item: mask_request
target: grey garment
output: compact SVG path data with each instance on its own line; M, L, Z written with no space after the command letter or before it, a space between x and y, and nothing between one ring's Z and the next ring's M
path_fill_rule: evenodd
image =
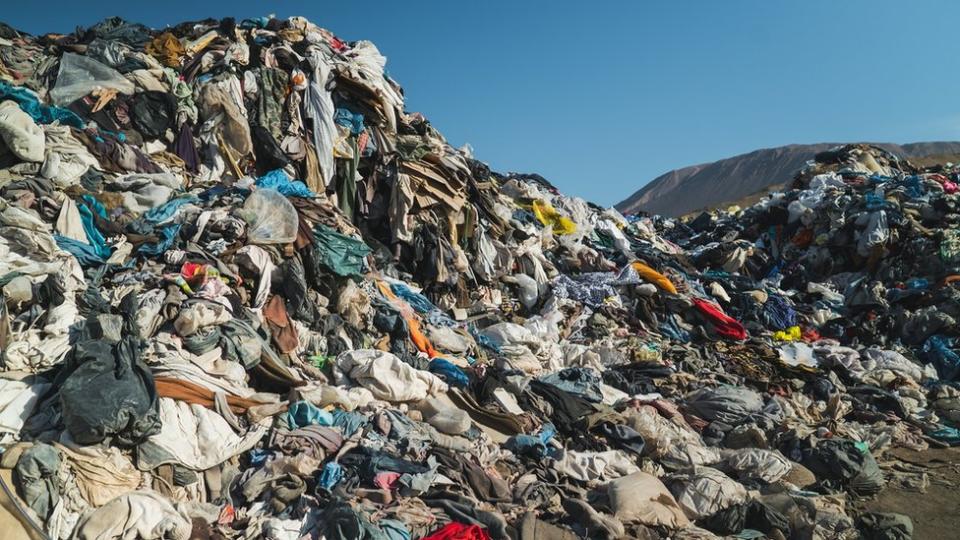
M542 539L561 540L577 540L579 537L571 531L538 519L534 512L527 512L523 516L517 526L518 531L517 540L538 540Z
M614 286L629 285L636 285L642 282L629 264L618 276L607 272L597 272L580 274L572 278L562 273L554 279L551 284L555 296L559 298L567 298L578 301L590 307L597 307L603 304L607 298L619 296Z
M749 420L760 413L764 405L761 395L754 391L747 388L725 385L715 388L703 388L696 391L687 396L687 407L693 414L707 421L719 421L727 424L735 425Z
M565 368L540 378L542 382L595 403L602 402L603 398L601 388L602 380L599 374L594 370L589 368L575 367L571 368Z
M23 452L15 468L20 495L30 508L39 516L45 520L49 517L50 513L60 500L59 494L61 490L57 476L62 457L59 451L51 445L39 443Z
M611 540L623 537L626 531L620 521L609 515L600 513L583 500L566 498L562 503L564 510L582 526L586 529L588 538L607 539Z
M321 460L334 453L343 445L344 440L341 431L337 428L315 425L311 425L291 431L278 429L274 434L274 441L277 446L289 454L305 453Z
M859 517L858 525L864 540L911 540L913 536L913 526L911 518L903 514L893 513L867 512Z

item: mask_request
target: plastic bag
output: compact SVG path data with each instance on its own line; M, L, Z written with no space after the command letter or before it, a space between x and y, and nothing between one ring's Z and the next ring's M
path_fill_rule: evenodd
M70 53L64 53L61 59L60 66L55 86L50 92L53 102L58 105L66 105L88 95L95 90L101 88L111 88L128 95L134 93L135 86L117 71L88 57Z
M298 228L298 215L295 208L289 200L277 191L272 189L258 189L247 198L241 213L243 218L249 225L247 237L251 244L284 244L292 242L296 239Z

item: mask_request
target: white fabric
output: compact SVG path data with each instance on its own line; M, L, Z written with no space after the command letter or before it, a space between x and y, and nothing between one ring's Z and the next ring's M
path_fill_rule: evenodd
M18 434L35 407L40 396L44 394L50 387L50 383L40 382L31 384L23 381L0 379L0 440L5 439L8 434Z
M20 109L19 105L13 101L2 101L0 105L0 138L7 149L18 158L24 161L40 163L44 161L45 140L43 130L35 123L31 117Z
M160 494L150 491L138 491L121 495L82 519L75 532L76 540L151 540L184 539L189 538L192 527L191 521L186 515L179 512Z
M369 390L375 398L391 402L402 402L422 400L431 395L447 391L448 387L444 381L429 372L415 369L392 354L384 351L366 349L343 352L337 357L334 372L335 380L339 386L352 381Z
M201 406L166 398L159 398L159 405L162 424L160 432L152 436L140 445L138 453L138 467L143 470L149 470L165 463L175 463L196 471L205 470L220 464L252 448L262 437L266 431L266 427L255 425L242 437L238 436L224 418L217 413Z
M735 471L740 479L751 480L758 480L769 483L775 482L789 473L794 464L778 451L755 448L744 448L736 451L726 459L727 464Z
M565 451L559 459L549 461L549 465L559 473L581 481L585 481L612 479L638 472L639 468L619 450L609 450L601 452L587 452Z

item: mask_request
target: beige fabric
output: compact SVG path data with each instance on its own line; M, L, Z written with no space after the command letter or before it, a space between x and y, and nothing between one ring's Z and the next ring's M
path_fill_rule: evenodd
M140 484L142 475L134 466L132 462L115 447L102 445L82 446L71 440L65 431L59 443L54 444L65 456L73 472L82 497L92 506L97 507L104 505L116 497L137 489Z
M75 539L80 540L184 540L189 538L192 526L189 518L175 509L163 496L151 491L140 491L126 494L114 499L82 519L75 532Z
M448 388L447 384L431 373L413 368L391 353L375 350L355 350L342 353L337 357L334 372L337 384L342 385L352 381L369 390L375 398L391 402L417 401L439 392L445 392Z
M664 484L656 476L640 471L612 481L607 487L611 508L617 518L624 522L637 521L646 525L667 527L673 529L681 528L688 525L689 521L676 501Z
M89 244L83 225L77 204L70 197L64 197L58 217L55 225L55 229L58 234L84 243Z

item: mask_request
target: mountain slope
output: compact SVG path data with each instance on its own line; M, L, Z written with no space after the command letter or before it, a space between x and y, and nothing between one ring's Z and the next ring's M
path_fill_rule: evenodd
M696 210L720 206L789 181L800 168L817 153L833 147L839 143L821 143L817 144L797 144L759 150L710 163L691 166L671 171L658 177L615 206L623 213L634 213L642 211L670 216L678 216ZM960 154L960 142L920 142L901 145L881 142L877 145L903 157L914 158L932 155L949 155Z

